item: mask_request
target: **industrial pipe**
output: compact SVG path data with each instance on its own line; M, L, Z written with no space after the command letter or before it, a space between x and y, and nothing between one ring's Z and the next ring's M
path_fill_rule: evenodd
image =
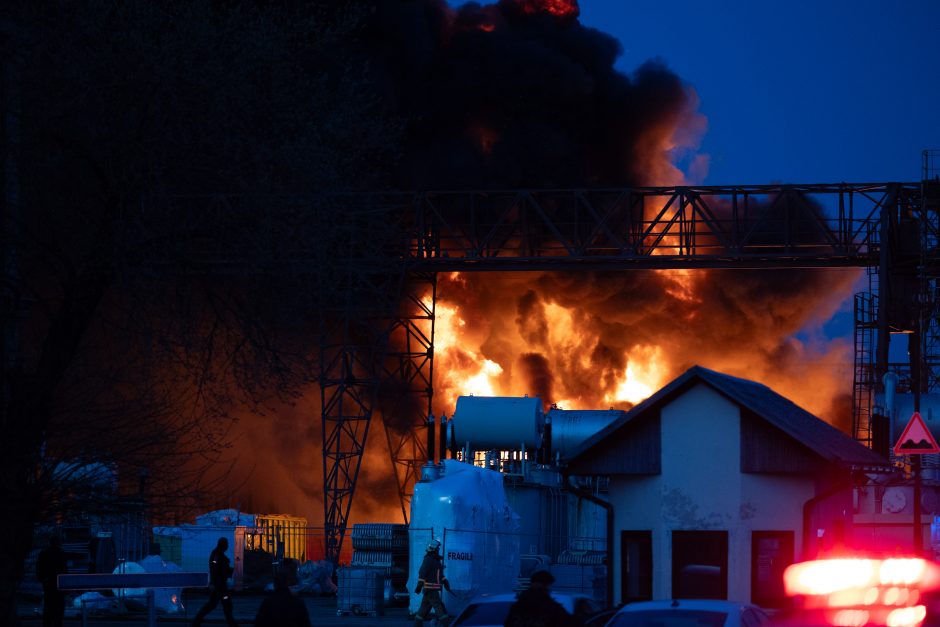
M847 489L854 489L856 485L855 477L850 475L849 479L842 479L825 491L810 498L804 502L802 516L803 535L802 540L802 560L812 560L819 556L821 543L817 534L813 533L812 522L812 516L817 506L825 500L839 494ZM814 551L810 552L809 541L816 537ZM837 542L842 539L835 538Z
M427 418L427 464L434 464L435 460L435 448L436 444L435 433L435 419L432 413Z
M899 376L894 372L889 371L884 374L883 378L885 405L888 417L893 424L896 417L896 393Z
M563 490L589 501L605 509L606 513L606 554L605 558L606 566L606 608L613 608L613 575L614 559L613 555L614 533L613 505L597 496L583 489L571 485L569 475L563 475Z
M546 465L550 465L552 460L552 421L550 416L546 414L543 435L543 463Z
M440 432L439 434L440 438L439 455L440 463L443 464L447 454L447 417L443 413L440 420Z
M450 434L450 459L457 459L457 450L458 452L456 441L454 419L449 420Z

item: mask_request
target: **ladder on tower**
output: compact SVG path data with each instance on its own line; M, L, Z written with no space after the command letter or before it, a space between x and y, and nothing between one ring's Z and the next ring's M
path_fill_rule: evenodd
M873 291L856 293L854 303L854 365L853 388L853 438L870 448L872 444L872 413L875 382L875 333L877 325L877 294ZM877 282L877 272L869 271L870 283Z
M921 219L922 253L921 266L923 275L921 300L922 306L922 316L921 323L924 330L924 349L923 353L927 391L940 390L940 293L940 230L940 150L924 150L923 157L921 200Z

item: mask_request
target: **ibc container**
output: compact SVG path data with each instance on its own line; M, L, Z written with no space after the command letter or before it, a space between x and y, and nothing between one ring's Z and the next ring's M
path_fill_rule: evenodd
M351 614L375 616L384 614L385 576L381 570L372 568L352 567L338 568L337 615Z

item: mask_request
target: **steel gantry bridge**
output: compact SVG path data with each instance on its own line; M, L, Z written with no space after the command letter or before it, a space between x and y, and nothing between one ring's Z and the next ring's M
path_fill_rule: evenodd
M864 268L869 288L856 296L853 435L868 446L879 444L872 428L872 401L888 363L888 344L891 333L906 332L912 357L899 388L940 389L940 340L937 287L940 270L940 181L931 174L926 153L924 175L918 183L658 187L566 190L462 191L259 198L223 195L162 199L145 206L137 229L158 230L162 258L200 272L271 277L305 287L319 324L317 379L320 387L326 554L338 561L373 416L381 416L404 519L408 521L410 496L427 456L424 435L433 397L434 328L437 276L441 272L555 271L724 268L753 269ZM186 221L186 238L175 236L180 220Z
M926 175L920 183L654 187L611 189L436 192L335 196L316 210L321 324L320 375L323 439L324 507L328 557L338 560L372 416L382 414L404 518L408 520L411 489L427 456L423 435L433 396L434 321L437 273L445 272L554 271L725 268L751 269L866 268L870 290L856 297L856 343L853 436L872 446L871 409L873 395L887 366L889 334L903 330L914 334L922 359L911 366L913 385L927 386L938 382L935 282L938 275L938 188Z

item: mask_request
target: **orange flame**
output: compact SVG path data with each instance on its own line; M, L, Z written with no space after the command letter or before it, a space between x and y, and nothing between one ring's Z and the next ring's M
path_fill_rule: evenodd
M498 378L503 372L503 368L499 363L481 356L478 352L467 347L463 339L466 323L460 316L456 306L449 306L439 302L436 307L434 340L436 359L451 366L446 370L437 370L438 382L436 386L439 391L438 398L443 398L444 407L452 410L459 395L492 396L500 395Z
M821 324L852 291L857 272L817 272L811 279L797 273L770 276L744 271L677 270L606 274L452 274L439 279L435 341L435 412L450 414L459 395L535 396L568 409L627 409L647 397L694 364L764 383L820 417L847 430L850 416L851 346L846 340L813 339L797 340L793 335L808 325Z
M527 14L548 13L560 17L577 17L580 11L577 0L521 0L515 3Z

